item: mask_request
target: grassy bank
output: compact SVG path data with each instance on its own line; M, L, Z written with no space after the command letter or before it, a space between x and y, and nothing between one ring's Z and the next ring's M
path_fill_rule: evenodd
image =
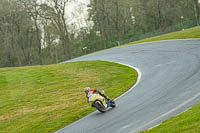
M199 133L200 131L200 103L199 103L187 111L177 116L170 118L170 119L165 121L160 125L150 130L148 130L141 133Z
M90 107L86 101L85 95L82 88L88 86L104 89L108 96L112 97L116 97L124 92L136 82L137 76L136 71L126 66L119 65L119 64L101 61L94 61L90 62L77 62L58 65L40 66L12 68L4 68L0 69L0 133L39 133L52 132L57 130L68 124L69 124L79 119L94 110L94 109Z
M198 26L184 30L176 32L174 32L162 35L149 38L142 40L137 41L126 44L127 45L135 44L139 43L150 42L155 41L166 40L177 39L181 39L196 38L200 38L200 26Z

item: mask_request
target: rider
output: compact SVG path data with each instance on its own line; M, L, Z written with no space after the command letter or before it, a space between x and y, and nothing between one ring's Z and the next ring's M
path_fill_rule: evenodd
M93 93L97 93L104 97L106 100L107 101L112 100L107 96L105 95L103 90L95 89L96 88L85 87L84 90L86 94L86 98L88 99L88 93L91 92Z

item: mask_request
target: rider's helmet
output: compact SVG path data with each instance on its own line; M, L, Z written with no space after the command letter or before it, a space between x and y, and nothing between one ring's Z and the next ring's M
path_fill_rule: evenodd
M86 87L85 86L84 91L86 94L90 91L90 87Z

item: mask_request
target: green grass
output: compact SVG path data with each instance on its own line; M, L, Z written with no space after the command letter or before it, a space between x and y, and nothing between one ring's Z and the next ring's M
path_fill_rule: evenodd
M124 92L136 82L137 76L136 71L126 66L114 63L101 61L87 61L83 62L77 62L57 65L39 66L12 68L1 68L0 71L0 133L38 133L53 132L81 118L94 110L87 102L82 88L87 86L104 89L107 95L114 98L118 96Z
M131 42L127 44L124 45L127 45L142 43L147 42L157 41L164 40L179 39L195 38L200 38L200 26L195 26L197 27L190 28L182 31L174 32L162 35L149 38L137 41Z
M165 121L160 125L150 130L148 130L141 133L200 133L200 103L199 103L187 111L177 116L175 116L171 118L170 119Z

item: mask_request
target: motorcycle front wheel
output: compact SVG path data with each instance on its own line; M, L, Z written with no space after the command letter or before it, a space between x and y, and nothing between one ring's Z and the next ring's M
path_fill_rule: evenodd
M113 100L109 103L111 103L111 106L112 108L116 107L116 104L114 100Z

